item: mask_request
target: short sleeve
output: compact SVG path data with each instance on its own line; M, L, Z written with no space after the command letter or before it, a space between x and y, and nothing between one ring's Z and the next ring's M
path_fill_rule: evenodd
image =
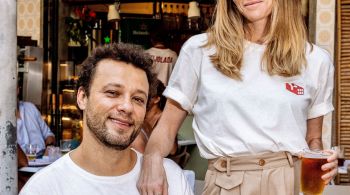
M171 195L193 195L194 190L190 185L183 171L176 163L169 159L164 159L164 168L166 172L167 179L169 187L168 190L168 194Z
M325 115L333 110L334 108L332 104L332 100L334 84L334 67L330 57L325 51L321 51L323 52L321 57L323 58L321 64L317 79L317 88L314 96L312 100L311 106L308 113L308 119L310 119Z
M202 42L198 40L191 38L184 45L181 50L173 71L169 80L168 86L164 92L163 95L175 101L180 104L182 108L189 112L191 112L195 102L197 98L199 81L199 71L202 59L202 50L201 46Z

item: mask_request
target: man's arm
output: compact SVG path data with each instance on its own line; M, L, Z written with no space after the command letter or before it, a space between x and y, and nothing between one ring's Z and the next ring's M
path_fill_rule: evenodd
M163 157L167 156L171 150L173 146L174 141L178 131L187 114L187 112L180 107L177 103L169 99L168 98L165 108L159 121L152 133L145 150L142 166L142 169L138 183L138 189L142 195L151 194L158 194L167 195L168 189L167 184L166 177L163 165Z
M55 145L55 137L52 135L48 136L45 140L45 146Z
M18 168L24 167L28 166L28 160L25 154L21 148L19 144L17 144L17 148L18 162Z

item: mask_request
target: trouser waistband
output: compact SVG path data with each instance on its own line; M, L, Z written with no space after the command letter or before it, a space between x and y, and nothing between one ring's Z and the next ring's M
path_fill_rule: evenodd
M208 163L208 170L216 170L222 172L227 172L227 176L231 174L231 171L254 170L260 170L281 167L289 164L292 168L294 166L294 162L298 160L298 158L292 155L288 152L278 152L274 153L270 153L254 155L235 157L222 157L214 159L210 159Z

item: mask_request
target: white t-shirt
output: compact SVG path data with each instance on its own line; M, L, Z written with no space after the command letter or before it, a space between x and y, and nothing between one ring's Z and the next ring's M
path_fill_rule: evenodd
M154 71L159 75L157 76L160 81L162 81L165 86L168 84L168 81L172 71L177 59L177 55L176 52L175 52L170 49L161 49L153 47L147 50L146 49L146 53L150 54L153 60L153 63Z
M134 168L129 172L121 176L99 176L92 174L81 168L73 162L68 153L49 166L41 170L30 178L30 179L22 189L19 195L76 195L80 194L103 195L135 195L139 194L136 185L141 169L142 154L137 152L137 161ZM164 159L164 169L165 167L169 187L168 191L170 195L192 195L193 193L181 169L172 161L168 159Z
M306 57L308 64L300 75L288 78L279 76L270 76L261 69L261 60L266 46L256 44L246 41L241 71L242 81L232 79L219 72L210 61L209 56L215 52L214 48L209 49L200 47L207 41L207 34L200 34L189 39L182 48L168 85L164 93L165 96L174 100L180 104L182 108L194 114L193 127L196 140L202 157L209 159L225 156L238 156L269 152L288 151L294 154L308 147L305 139L307 127L307 119L315 118L324 115L333 110L332 101L334 68L330 57L326 51L316 46L311 51L308 45Z

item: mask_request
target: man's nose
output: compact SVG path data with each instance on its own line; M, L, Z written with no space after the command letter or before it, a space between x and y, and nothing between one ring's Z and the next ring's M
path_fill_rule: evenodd
M121 112L123 112L127 114L130 114L133 110L133 105L130 98L124 98L120 101L122 102L119 102L118 106L118 110Z

